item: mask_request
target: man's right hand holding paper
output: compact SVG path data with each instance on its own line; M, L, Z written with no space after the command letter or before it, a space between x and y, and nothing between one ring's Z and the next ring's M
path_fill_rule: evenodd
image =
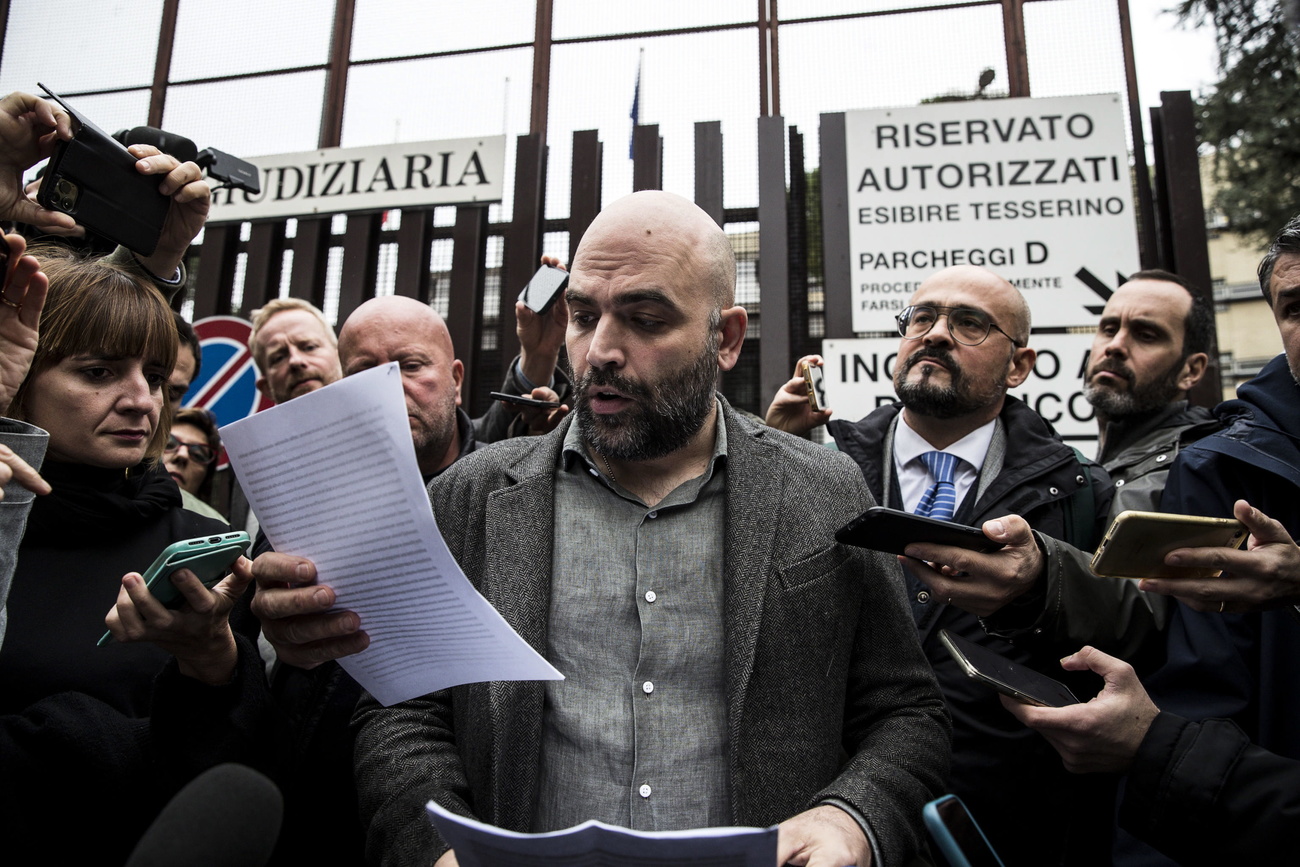
M333 589L317 583L316 567L309 559L266 551L251 562L251 574L258 584L251 608L261 623L263 633L274 648L280 661L286 664L306 669L365 650L370 642L369 635L360 629L360 617L350 610L331 610L336 600Z

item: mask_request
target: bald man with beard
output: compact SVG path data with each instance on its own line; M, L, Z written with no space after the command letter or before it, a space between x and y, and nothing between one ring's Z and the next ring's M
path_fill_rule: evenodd
M422 813L426 800L513 831L555 831L591 818L644 831L780 823L777 862L826 867L906 864L921 846L920 808L941 787L947 764L947 721L907 613L898 566L892 559L835 543L834 530L872 502L851 461L743 418L715 391L718 374L735 366L746 333L747 313L734 303L735 263L727 236L703 211L681 197L650 190L611 203L591 224L573 260L566 341L576 410L547 436L512 440L459 461L429 486L443 536L470 580L518 632L565 674L565 681L469 684L386 708L364 699L355 718L358 791L371 862L452 865L457 861Z
M1108 863L1114 782L1067 775L1049 746L1005 712L993 691L965 676L939 640L943 629L1038 671L1059 672L1058 659L1087 641L1124 654L1139 648L1157 624L1138 594L1123 594L1120 582L1090 576L1087 556L1105 525L1111 494L1105 469L1082 461L1033 410L1007 392L1025 383L1037 357L1030 345L1030 309L1018 289L984 267L960 266L941 270L923 282L898 317L900 339L893 379L899 403L881 407L859 421L830 420L828 427L838 448L856 461L872 493L882 505L978 527L1006 547L988 554L933 544L910 544L903 560L913 618L954 720L953 772L949 790L961 795L1008 865ZM815 418L792 379L774 401L767 420L788 430L806 430L830 414ZM1086 680L1071 686L1087 695L1096 688Z

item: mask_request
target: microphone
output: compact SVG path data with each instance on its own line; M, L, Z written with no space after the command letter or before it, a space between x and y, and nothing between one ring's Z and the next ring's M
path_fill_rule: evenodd
M127 130L120 130L112 137L125 146L140 144L151 145L182 162L195 161L198 153L197 147L193 141L183 136L147 126L140 126Z
M141 838L126 863L126 867L261 867L267 863L278 839L283 811L282 795L272 781L256 771L243 765L228 763L214 767L196 777L171 799Z

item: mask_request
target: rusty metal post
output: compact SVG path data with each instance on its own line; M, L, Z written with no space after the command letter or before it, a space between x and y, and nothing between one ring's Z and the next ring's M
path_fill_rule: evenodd
M1009 83L1009 96L1014 97L1027 97L1031 95L1023 11L1024 0L1002 0L1002 4L1005 46Z

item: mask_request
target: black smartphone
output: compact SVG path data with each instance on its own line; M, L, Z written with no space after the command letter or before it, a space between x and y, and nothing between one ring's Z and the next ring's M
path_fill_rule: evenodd
M923 817L928 830L950 867L1004 867L1003 863L977 823L964 804L956 795L949 794L927 803L923 809Z
M519 295L519 299L530 309L539 314L547 312L554 303L560 292L566 288L569 278L569 272L546 264L539 268Z
M869 509L836 532L836 540L842 543L894 554L904 554L907 545L919 542L947 545L987 553L1001 549L1005 544L989 538L978 528L922 516L899 510L877 506Z
M939 634L942 643L967 676L984 683L999 692L1028 704L1047 707L1061 707L1081 703L1065 685L1050 677L1011 661L985 648L942 629Z
M493 399L529 407L544 408L558 408L561 404L557 401L543 401L524 396L493 391L489 394Z
M74 137L68 141L59 141L43 175L36 199L45 208L69 214L82 226L147 257L155 251L171 204L171 199L158 193L162 177L141 175L135 168L137 158L46 87L40 84L47 95L69 113L73 122Z

